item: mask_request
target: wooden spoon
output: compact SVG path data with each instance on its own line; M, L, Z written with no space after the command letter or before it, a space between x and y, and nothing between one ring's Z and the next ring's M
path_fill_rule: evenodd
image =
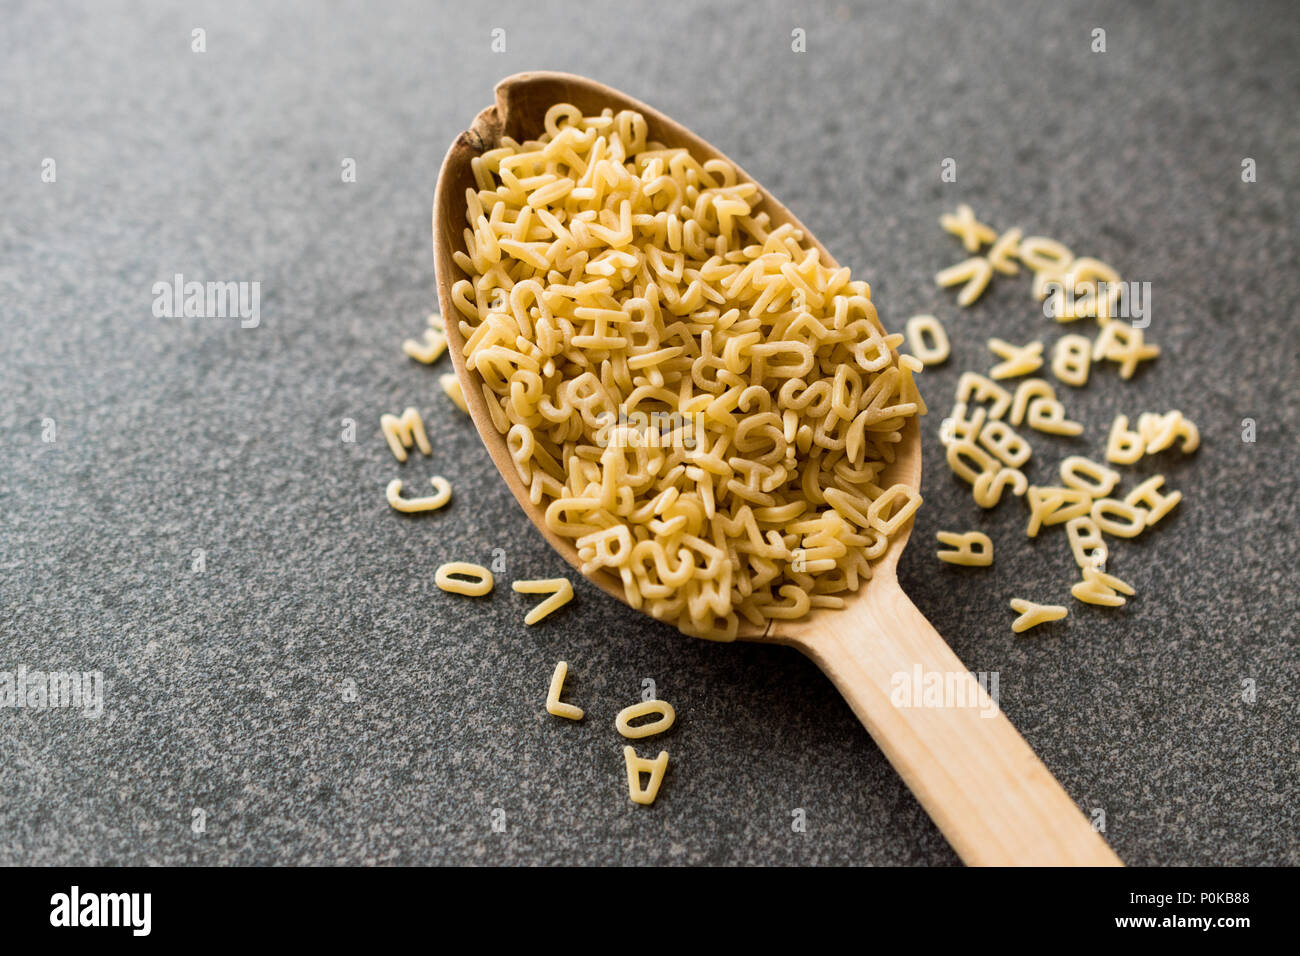
M799 621L775 621L761 632L742 622L741 639L790 645L808 655L834 681L864 725L963 860L973 865L1123 865L1000 710L990 713L977 681L898 586L896 567L910 532L910 525L894 537L886 554L874 564L872 578L838 610L819 610ZM573 103L585 114L633 109L647 118L651 138L671 147L685 147L700 161L716 157L733 163L743 179L757 182L713 146L663 114L610 87L576 75L540 71L509 76L496 87L496 105L485 109L451 146L440 170L433 213L434 250L440 302L452 359L474 422L504 481L543 536L576 569L581 565L574 541L554 534L543 521L544 508L532 504L488 411L477 374L465 368L463 338L450 289L463 275L452 258L456 250L464 251L466 189L475 186L470 160L497 145L503 134L521 142L541 135L546 109L558 102ZM924 674L938 674L980 703L959 707L897 707L890 700L895 680L910 680L917 664ZM921 465L920 428L913 416L905 428L896 461L880 484L903 482L919 488ZM791 222L832 266L834 260L805 225L760 186L761 206L775 225ZM605 570L589 578L613 597L625 600L619 577Z

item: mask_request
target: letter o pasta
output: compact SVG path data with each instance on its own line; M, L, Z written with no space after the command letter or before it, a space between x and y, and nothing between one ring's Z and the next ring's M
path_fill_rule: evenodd
M555 534L574 541L583 572L617 576L629 604L698 637L730 641L743 620L755 627L843 603L837 595L857 590L921 501L915 490L883 480L910 417L926 412L914 379L923 362L896 353L905 338L881 330L868 284L825 262L797 228L772 223L755 185L722 160L705 161L655 140L656 128L632 110L589 117L563 102L552 106L534 140L505 139L472 161L475 187L467 190L464 250L453 257L466 278L454 283L450 296L465 344L466 390L474 386L507 444L517 476Z
M479 565L466 562L451 562L441 565L436 571L435 582L439 588L447 592L471 596L483 596L490 592L495 584L491 571ZM465 576L474 580L464 580Z
M944 327L934 315L915 315L907 321L905 328L908 345L914 355L925 365L938 365L946 361L950 354L950 343Z
M661 700L652 700L629 706L620 711L616 717L616 728L621 735L629 739L639 739L665 732L671 728L675 721L675 710L668 702ZM630 721L657 713L659 719L643 725L631 726Z

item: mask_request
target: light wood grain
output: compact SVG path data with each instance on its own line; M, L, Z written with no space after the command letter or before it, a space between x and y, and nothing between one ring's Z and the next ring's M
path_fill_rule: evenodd
M830 676L881 748L966 863L985 865L1016 864L1115 865L1120 863L1005 716L981 717L977 708L897 708L889 697L895 673L909 673L917 663L926 671L963 674L974 685L974 679L898 586L895 569L910 532L910 525L894 538L868 583L847 598L843 611L819 611L800 622L779 622L761 630L742 624L739 638L792 645L808 655ZM439 172L433 214L434 255L450 353L476 428L507 486L550 545L575 568L581 570L576 544L546 528L541 507L533 504L512 463L504 437L494 428L477 376L465 368L464 344L449 290L462 275L452 259L456 250L464 251L465 192L475 185L470 160L498 144L503 134L520 141L540 135L546 110L556 102L571 102L586 113L634 108L647 118L652 139L689 150L699 159L721 158L737 167L742 178L758 182L711 144L653 108L603 84L571 74L542 72L512 75L497 86L496 99L452 145ZM880 478L882 487L897 482L920 487L921 451L919 424L911 418L905 427L895 463ZM766 212L775 224L792 223L833 267L835 260L809 229L760 185L756 209ZM619 578L604 571L588 577L608 594L626 601Z
M856 601L840 612L827 612L788 630L782 639L806 653L832 679L876 742L964 861L973 865L1121 865L1118 859L1000 709L993 707L974 677L902 591L891 573L876 576L872 601ZM944 700L942 706L894 706L895 680L912 681L916 664L923 675L936 674L963 683L956 698Z

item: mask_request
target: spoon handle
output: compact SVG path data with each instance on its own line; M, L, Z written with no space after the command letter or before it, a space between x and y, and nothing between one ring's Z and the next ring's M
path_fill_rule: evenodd
M866 728L965 863L972 865L1123 865L1000 709L996 707L940 635L896 584L891 590L816 619L809 631L790 641L816 662L841 691ZM923 699L927 676L947 691L940 701Z

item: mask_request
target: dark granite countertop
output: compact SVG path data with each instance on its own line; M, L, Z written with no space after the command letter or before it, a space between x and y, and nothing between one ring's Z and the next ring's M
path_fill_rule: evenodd
M1130 864L1300 864L1297 794L1297 368L1300 15L1293 4L750 3L689 6L369 3L88 5L73 12L6 2L0 42L0 446L0 670L102 670L107 683L100 719L62 710L0 709L0 863L787 863L954 864L957 859L825 677L788 648L699 643L632 613L580 581L575 603L536 629L521 623L529 601L505 582L565 571L501 485L468 420L449 409L436 376L399 352L434 304L428 213L443 151L510 72L552 68L587 74L652 103L719 145L796 211L843 263L868 280L886 325L934 312L952 335L953 360L925 374L925 504L899 574L907 591L972 670L999 672L1003 708L1080 805L1105 811L1107 839ZM1156 532L1116 547L1111 567L1139 590L1120 613L1081 607L1066 594L1073 567L1061 538L1025 539L1018 503L983 515L943 465L936 434L960 370L992 365L983 340L1058 336L1029 295L1027 278L998 278L977 306L962 311L931 277L960 254L936 218L964 200L991 224L1048 234L1152 286L1151 338L1165 351L1129 383L1103 367L1066 405L1088 428L1074 443L1042 438L1035 479L1068 447L1099 454L1113 414L1180 408L1201 427L1201 450L1142 463L1133 473L1162 469L1186 499ZM667 781L653 809L630 804L613 717L649 680L678 708ZM152 285L174 276L261 282L261 322L154 316ZM423 410L435 453L398 468L379 435L378 415L410 405ZM953 570L932 557L938 528L985 528L1001 549L990 572ZM445 559L493 560L507 567L494 594L477 602L440 593L432 572ZM457 495L447 510L412 520L384 504L386 481L450 476ZM1072 604L1069 622L1017 637L1006 601L1023 594ZM569 694L589 715L579 726L546 717L541 705L555 660L571 662ZM959 179L942 184L939 163L951 157ZM206 52L192 52L193 29L206 30Z

